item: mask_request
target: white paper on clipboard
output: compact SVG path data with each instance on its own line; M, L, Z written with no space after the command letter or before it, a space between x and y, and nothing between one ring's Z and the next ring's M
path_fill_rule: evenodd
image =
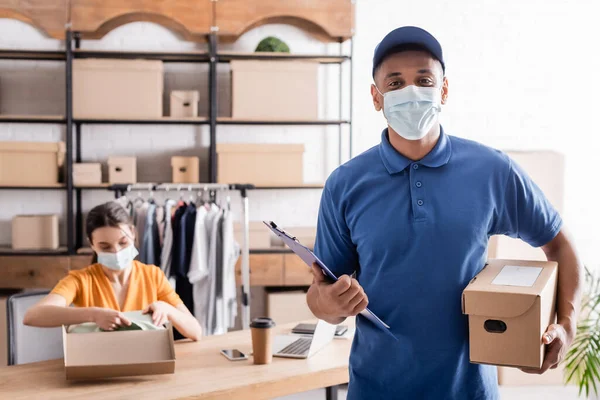
M310 269L315 262L322 269L325 274L336 282L338 279L312 251L302 244L295 238L290 236L273 222L269 222L263 221L266 226L277 236L282 239L287 246L306 263ZM372 312L368 308L361 312L363 316L397 340L390 330L390 327Z

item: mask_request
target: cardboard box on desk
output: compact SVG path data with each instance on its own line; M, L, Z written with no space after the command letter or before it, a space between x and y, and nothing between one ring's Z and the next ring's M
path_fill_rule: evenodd
M159 330L82 333L67 333L67 327L63 326L63 335L64 357L66 377L69 380L81 380L131 376L166 374L172 374L175 370L175 357L173 333L171 327Z
M544 360L545 346L542 342L542 335L555 319L555 302L557 279L557 263L553 262L510 260L492 260L488 261L485 267L469 284L463 292L463 313L469 315L470 361L476 363L520 367L540 368Z

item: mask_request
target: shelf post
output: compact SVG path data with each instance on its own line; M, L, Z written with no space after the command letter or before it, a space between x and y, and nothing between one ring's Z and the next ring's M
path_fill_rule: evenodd
M216 32L211 32L209 36L209 115L210 133L209 156L209 182L214 183L217 181L217 154L216 149L217 141L216 137L217 121L217 66L218 62L217 55L217 36Z
M75 254L74 227L74 223L73 219L74 215L73 189L73 176L72 172L73 158L73 127L72 104L72 65L73 57L72 42L73 38L71 30L67 30L66 35L66 61L65 65L66 77L66 102L65 109L66 121L66 178L67 204L66 226L67 236L67 252L70 254Z

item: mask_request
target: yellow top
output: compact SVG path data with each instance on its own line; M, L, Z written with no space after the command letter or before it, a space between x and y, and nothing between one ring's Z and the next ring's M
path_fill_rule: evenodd
M51 293L63 296L66 300L68 305L73 304L78 307L99 307L112 309L120 311L130 311L141 310L156 301L163 301L175 307L183 303L167 280L165 274L156 266L143 264L137 261L133 261L132 269L130 274L128 287L123 309L120 308L114 292L110 282L104 273L100 264L94 264L81 270L72 271L55 286Z

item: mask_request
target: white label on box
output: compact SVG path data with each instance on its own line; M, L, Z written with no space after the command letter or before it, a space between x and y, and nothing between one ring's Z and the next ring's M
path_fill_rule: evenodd
M502 285L526 287L532 287L540 274L543 268L541 267L517 266L510 266L508 265L503 267L501 271L491 283L495 285Z

